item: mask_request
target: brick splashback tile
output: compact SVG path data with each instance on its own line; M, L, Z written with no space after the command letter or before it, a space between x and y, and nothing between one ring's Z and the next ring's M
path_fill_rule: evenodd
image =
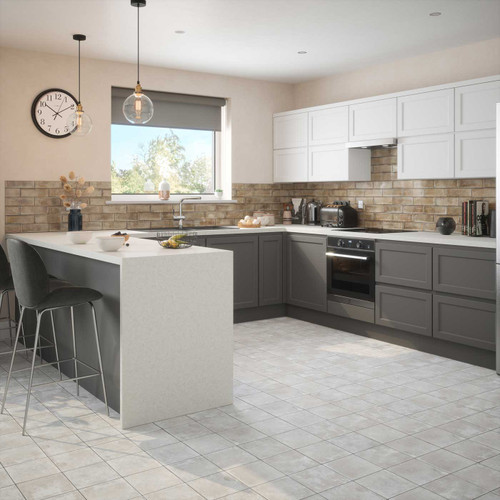
M364 200L365 208L359 211L360 224L369 227L381 226L385 228L434 231L437 218L446 215L454 217L460 231L461 219L461 202L471 198L488 200L493 207L495 203L495 179L397 180L397 158L395 149L376 148L372 150L372 181L352 182L260 184L233 184L233 198L238 202L234 204L186 204L184 208L190 225L235 225L243 216L262 209L276 215L277 223L281 222L283 204L289 202L292 197L305 197L327 203L337 200L349 200L355 208L358 200ZM5 212L6 232L65 231L67 227L67 214L60 202L61 187L59 181L5 181ZM89 206L82 211L84 229L91 230L158 229L176 225L172 217L172 207L178 213L178 205L143 204L139 205L105 205L111 198L111 186L109 181L90 182L96 188L93 194L84 200Z

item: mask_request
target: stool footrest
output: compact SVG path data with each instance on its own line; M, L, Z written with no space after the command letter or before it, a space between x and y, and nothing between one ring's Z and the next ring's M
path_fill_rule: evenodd
M97 373L83 376L82 376L60 380L35 384L32 385L32 388L53 384L58 384L62 382L77 381L88 378L93 377L100 376L100 372Z
M47 345L38 345L37 350L41 349L52 348L54 347L54 342L44 337L40 336L40 338L47 342ZM31 348L23 348L21 349L17 348L16 350L16 354L28 351L34 351L34 347L29 347ZM6 351L4 352L0 352L0 355L5 355L7 354L12 355L12 351ZM33 334L27 334L29 335L25 335L25 338L35 337L35 335Z
M34 365L34 369L44 368L50 365L59 365L63 363L72 362L76 361L78 363L97 373L90 376L100 375L100 371L88 364L76 358L72 357L73 358L68 358L63 360L48 362L46 362L42 365ZM23 368L12 371L12 375L13 374L25 371L31 370L31 366L26 368ZM65 379L61 381L72 380L77 380L75 379ZM85 376L86 379L89 376Z

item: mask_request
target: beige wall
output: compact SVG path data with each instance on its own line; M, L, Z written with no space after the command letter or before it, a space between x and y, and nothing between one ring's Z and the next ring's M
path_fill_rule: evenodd
M294 90L294 102L293 109L301 108L413 89L423 87L500 74L500 37L492 40L485 41L414 57L398 60L388 63L369 67L356 71L327 77L295 85Z
M110 181L110 136L111 86L133 86L135 82L135 66L130 64L88 59L82 59L82 101L94 124L91 134L85 137L70 137L62 139L51 139L40 133L32 123L30 112L32 101L40 91L53 87L63 88L76 95L76 58L51 54L0 48L0 94L8 100L8 105L0 106L0 239L4 232L4 180L54 180L71 169L92 180ZM146 89L226 97L231 99L233 183L272 182L272 113L292 108L292 85L153 67L141 67L141 80Z

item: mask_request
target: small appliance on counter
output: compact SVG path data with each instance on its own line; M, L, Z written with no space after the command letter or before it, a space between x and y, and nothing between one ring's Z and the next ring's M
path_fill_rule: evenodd
M335 202L324 207L321 207L320 212L320 224L324 227L340 228L357 227L358 225L358 212L351 206L349 201L335 201Z
M321 202L316 202L314 199L307 203L307 221L309 225L318 225L320 222L320 217Z
M291 198L292 206L292 224L306 224L306 212L307 204L305 198Z

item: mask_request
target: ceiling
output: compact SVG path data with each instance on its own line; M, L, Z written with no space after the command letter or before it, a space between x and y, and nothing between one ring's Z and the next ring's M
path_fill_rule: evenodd
M493 38L500 37L500 0L148 0L146 8L141 9L141 64L276 81L295 83L415 55ZM76 54L76 46L71 37L73 33L84 33L89 38L82 47L82 56L117 61L135 62L136 53L136 9L132 8L129 0L0 0L0 45L24 49L72 55ZM442 16L432 17L428 13L442 11ZM186 34L175 34L175 30L184 30ZM303 50L308 54L298 55Z

